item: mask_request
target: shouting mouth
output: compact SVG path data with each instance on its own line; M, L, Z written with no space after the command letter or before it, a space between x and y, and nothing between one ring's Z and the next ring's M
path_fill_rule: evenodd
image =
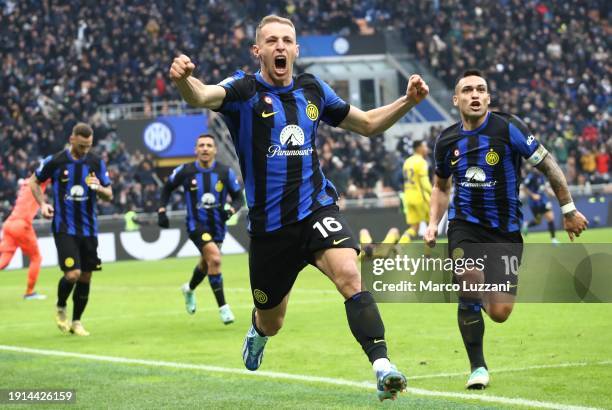
M284 75L287 71L287 57L283 55L279 55L275 57L274 62L274 70L277 75Z
M474 102L470 103L470 107L475 111L477 111L481 108L481 104L480 101L472 101Z

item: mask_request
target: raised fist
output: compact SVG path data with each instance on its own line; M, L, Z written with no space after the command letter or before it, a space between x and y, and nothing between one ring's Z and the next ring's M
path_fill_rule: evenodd
M181 81L187 79L192 73L195 68L195 66L188 56L182 54L174 59L169 71L170 78L174 81Z

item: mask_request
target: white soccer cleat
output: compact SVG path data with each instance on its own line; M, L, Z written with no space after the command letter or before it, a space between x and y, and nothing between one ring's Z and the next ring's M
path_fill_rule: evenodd
M47 296L36 292L31 292L33 293L25 294L23 295L24 300L43 300L47 299Z
M219 312L220 316L222 322L226 325L233 323L235 319L235 317L231 310L229 305L225 304L219 308Z
M471 389L482 390L486 388L489 384L490 379L488 371L485 367L479 367L472 372L467 381L466 386L467 389Z

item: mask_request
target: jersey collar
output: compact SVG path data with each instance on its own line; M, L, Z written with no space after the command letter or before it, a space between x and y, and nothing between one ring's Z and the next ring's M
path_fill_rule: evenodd
M257 71L255 75L257 81L263 85L267 88L278 93L284 93L288 92L293 88L294 84L294 80L293 77L291 83L287 86L282 87L278 87L270 84L266 82L262 75L260 71Z
M205 172L210 172L216 165L216 160L214 160L210 166L211 167L206 168L202 167L199 162L200 161L196 160L195 163L196 168L200 171Z
M70 161L75 162L84 162L87 157L88 154L79 159L75 159L72 155L70 151L70 148L66 148L66 153Z
M491 113L489 110L486 115L485 121L478 127L476 129L472 130L466 130L463 128L463 124L461 121L460 132L462 134L471 135L479 133L481 131L487 126Z

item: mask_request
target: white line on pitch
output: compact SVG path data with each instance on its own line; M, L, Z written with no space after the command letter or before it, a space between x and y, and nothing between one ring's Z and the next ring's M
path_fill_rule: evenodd
M605 360L607 361L591 362L569 362L553 364L538 365L534 365L517 368L503 368L490 370L489 372L493 374L501 373L520 372L531 370L546 369L579 367L599 365L608 365L612 364L612 361ZM443 373L419 375L408 377L409 380L425 379L449 377L464 376L469 375L469 372L456 372L452 373Z
M126 358L49 350L37 349L13 346L0 345L0 351L35 354L46 356L67 357L106 362L126 364L135 364L158 367L190 369L221 373L235 374L244 376L291 380L329 384L371 389L375 388L375 384L370 382L359 382L336 378L312 376L279 372L263 371L251 372L244 369L229 368L217 366L203 365L173 362ZM472 400L494 403L550 409L575 410L590 410L594 408L542 401L481 394L459 393L452 392L434 391L416 388L407 388L408 392L417 395Z

